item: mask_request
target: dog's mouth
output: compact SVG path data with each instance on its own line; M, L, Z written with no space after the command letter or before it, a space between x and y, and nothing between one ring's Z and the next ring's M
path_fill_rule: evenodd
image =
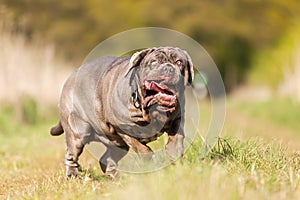
M163 82L154 81L148 80L150 81L145 80L143 85L144 93L144 99L142 103L143 109L147 109L154 105L158 105L157 108L158 110L166 112L172 112L175 110L176 100L176 95L174 91L167 86L163 84L161 83Z

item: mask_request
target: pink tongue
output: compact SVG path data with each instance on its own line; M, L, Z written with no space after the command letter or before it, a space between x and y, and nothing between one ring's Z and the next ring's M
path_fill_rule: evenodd
M164 88L160 85L157 83L153 81L149 82L151 83L147 82L145 84L146 89L155 91L159 93L162 92L160 93L164 93L168 95L173 95L172 92L171 92L168 90Z
M153 81L150 83L148 83L148 81L146 86L148 90L154 90L158 92L162 92L164 90L160 87L159 87L157 83Z

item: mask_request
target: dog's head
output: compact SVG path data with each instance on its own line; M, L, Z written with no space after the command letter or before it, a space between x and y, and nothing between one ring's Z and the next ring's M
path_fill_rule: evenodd
M126 74L129 74L132 70L131 77L132 85L137 85L142 108L146 110L155 105L158 110L168 112L173 112L175 109L179 95L183 95L182 92L185 86L192 83L194 75L192 62L190 57L186 51L173 47L161 47L157 48L150 48L134 53L129 62L129 67Z

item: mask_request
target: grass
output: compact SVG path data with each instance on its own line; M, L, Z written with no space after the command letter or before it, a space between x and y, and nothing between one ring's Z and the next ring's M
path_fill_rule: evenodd
M27 121L19 122L13 121L14 109L8 105L0 108L0 124L8 124L12 126L0 126L0 170L0 199L127 199L252 199L295 199L299 196L300 166L299 153L277 142L266 142L262 139L252 139L244 141L234 138L220 139L210 154L203 159L198 159L199 152L202 142L198 137L189 149L182 160L157 172L135 175L122 173L117 180L111 180L105 177L100 170L97 162L88 152L84 152L81 158L83 180L74 179L66 180L64 176L64 167L62 163L64 152L64 137L50 137L48 130L55 123L57 116L50 113L39 114L37 121L29 123Z
M251 101L245 102L236 102L235 105L239 110L253 118L261 119L269 122L286 128L298 132L300 131L300 124L298 119L300 118L300 103L290 98L274 98L269 100L255 102Z
M200 159L198 155L203 142L198 137L187 151L183 159L157 172L138 174L121 173L117 180L111 180L104 176L99 168L98 161L85 150L80 158L83 179L65 179L63 160L65 150L64 137L51 137L49 133L50 127L57 123L58 115L56 107L48 106L56 104L60 89L69 72L64 68L65 64L56 59L53 47L27 43L23 37L4 30L0 29L0 42L3 48L0 49L0 177L0 199L125 199L244 199L299 199L300 164L297 149L300 145L300 138L296 135L300 128L297 122L299 118L299 104L288 100L272 100L262 103L229 101L228 112L223 135L211 153L205 157ZM201 134L205 133L209 124L209 105L204 104L201 110ZM292 141L297 144L294 149L285 142L265 138L286 138L287 142Z

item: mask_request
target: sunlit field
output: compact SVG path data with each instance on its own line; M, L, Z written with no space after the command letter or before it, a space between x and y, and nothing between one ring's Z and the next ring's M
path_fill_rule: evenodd
M218 199L299 199L299 154L296 149L289 147L288 143L279 140L285 137L284 132L280 135L274 135L272 141L269 137L265 140L265 133L271 131L266 128L261 135L257 132L257 136L253 137L244 132L242 137L250 137L246 139L239 139L240 135L239 130L229 126L225 127L223 135L211 153L203 159L199 159L199 150L202 144L201 139L198 137L187 151L183 159L159 171L143 174L134 174L120 173L116 180L110 180L103 175L97 161L86 150L81 157L80 162L82 166L82 180L74 179L65 180L63 161L64 152L64 137L50 137L48 130L55 123L57 116L52 111L38 116L34 123L22 122L15 122L13 118L13 108L8 105L1 107L0 116L1 133L0 138L0 151L1 159L0 164L1 187L0 192L1 198L8 199L22 198L29 199L121 199L197 199L201 198ZM248 115L248 120L253 119ZM298 138L295 134L294 141Z
M161 170L149 173L138 174L120 173L116 180L112 180L104 176L99 168L98 161L85 150L80 159L82 179L66 179L63 162L65 150L64 136L50 137L49 128L56 123L59 117L57 107L60 92L63 82L71 71L71 65L58 60L51 46L35 44L28 45L21 37L9 34L1 33L0 44L6 43L4 49L0 48L0 85L1 89L0 100L0 199L129 199L260 199L300 199L299 185L300 177L300 155L298 151L300 146L299 124L300 110L300 103L287 98L272 98L262 101L243 101L233 96L228 96L226 121L221 135L217 143L209 154L203 158L199 158L200 149L203 144L202 136L207 128L210 118L209 99L198 100L202 119L199 127L198 135L182 159Z

